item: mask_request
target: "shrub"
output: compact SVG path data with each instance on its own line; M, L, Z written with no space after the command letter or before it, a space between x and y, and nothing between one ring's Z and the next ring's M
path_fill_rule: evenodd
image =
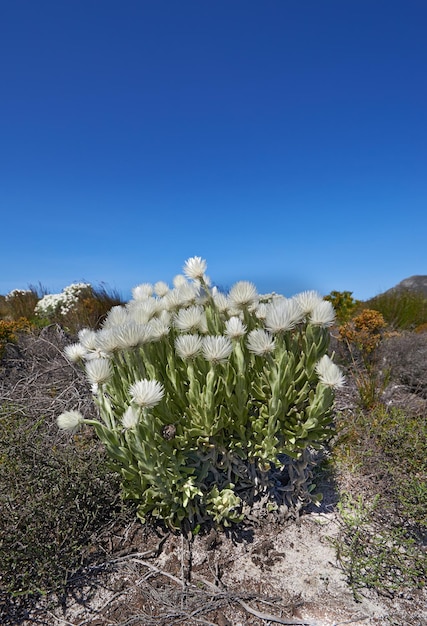
M5 403L0 408L0 504L2 511L2 525L0 543L1 574L0 579L0 598L16 597L62 590L81 565L100 555L100 546L95 542L102 528L117 515L120 509L119 490L116 477L108 470L104 452L87 433L66 447L56 428L53 432L48 418L41 416L36 420L17 406Z
M352 292L348 291L339 292L334 290L323 299L332 303L335 311L338 323L343 324L350 320L356 309L360 305L360 301L356 300L352 297Z
M184 275L176 278L172 290L163 282L135 287L131 301L125 306L113 307L99 332L83 329L79 334L79 343L69 346L66 352L69 358L84 365L102 421L84 419L77 410L67 411L59 416L58 425L74 431L82 422L93 426L120 474L124 497L138 501L138 515L143 520L149 515L163 519L174 529L188 523L193 529L209 518L226 525L243 518L243 501L252 502L263 490L296 498L307 497L310 450L317 447L330 436L334 388L342 385L343 378L338 368L327 355L330 325L334 322L333 306L314 292L306 292L290 299L279 296L260 297L252 283L240 282L233 286L228 296L210 288L205 273L206 263L197 256L185 262ZM281 478L273 484L270 470L278 468Z
M392 336L382 343L379 356L382 367L389 369L394 380L407 387L409 391L427 399L427 335L424 333L416 333L406 332L401 334Z
M0 320L0 358L2 357L4 349L7 343L12 343L16 341L18 333L23 332L27 332L31 329L31 325L29 321L25 318L20 318L19 320L13 321Z
M52 323L58 323L72 333L76 333L82 328L86 326L93 328L98 328L108 311L114 306L122 304L122 300L118 292L108 290L106 286L102 285L96 289L87 283L74 283L64 288L60 294L47 294L38 302L35 311L38 320L45 324Z
M0 316L6 320L16 321L22 318L30 320L34 317L34 311L38 301L40 298L40 291L35 287L31 287L27 290L15 289L2 298L0 309Z
M377 296L364 303L369 309L373 309L381 313L387 324L396 329L405 330L413 330L418 326L427 322L427 298L425 294L407 289L401 289L397 290L393 290Z

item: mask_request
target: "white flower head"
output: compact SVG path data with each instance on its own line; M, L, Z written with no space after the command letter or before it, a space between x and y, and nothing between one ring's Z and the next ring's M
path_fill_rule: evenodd
M155 294L159 297L163 297L169 291L169 287L167 283L162 281L157 281L154 286L154 290Z
M323 301L322 296L318 292L313 290L308 290L295 295L294 298L305 315L310 314L317 305Z
M194 305L187 308L180 308L174 318L174 326L179 330L187 332L195 332L201 330L206 327L206 322L205 313L203 307L198 305Z
M318 362L315 368L315 370L319 377L320 382L327 386L334 388L341 388L345 383L345 378L340 369L330 358L328 355L324 355Z
M214 303L219 312L225 312L228 308L229 303L226 295L220 292L215 292L213 296Z
M152 296L153 292L153 286L149 283L144 283L137 286L132 289L132 293L134 300L143 300Z
M128 321L128 313L125 307L120 305L112 307L108 313L107 316L102 324L103 328L110 328L114 326L121 325Z
M96 349L96 331L86 328L79 331L78 336L80 343L89 351Z
M291 330L301 319L303 314L296 301L292 299L280 298L274 300L266 305L265 326L270 332L275 333Z
M81 361L86 357L87 351L83 345L79 343L76 343L69 345L64 348L64 352L66 356L70 361L75 363Z
M333 306L331 302L323 300L312 309L309 320L311 324L324 327L328 327L333 325L335 321L335 311Z
M247 331L247 327L238 316L233 316L226 321L225 324L226 327L225 334L232 339L241 337L245 335Z
M137 426L139 419L139 414L138 410L133 407L130 404L122 416L122 424L123 428L127 429L131 429Z
M142 300L134 300L129 302L126 306L129 314L129 318L141 324L145 324L149 321L157 314L161 307L160 302L156 299L152 297L148 297Z
M170 327L168 318L153 318L147 325L148 333L152 341L157 341L168 335L170 331Z
M200 257L197 256L190 258L186 261L184 266L183 271L186 277L192 279L200 279L204 277L207 267L207 262Z
M79 411L75 410L70 410L72 411L67 411L58 416L57 420L57 424L60 429L71 432L76 432L84 420L83 415Z
M97 358L91 360L86 363L86 372L89 382L96 385L105 383L112 377L113 373L113 369L110 360L105 358Z
M232 308L240 309L257 303L258 299L258 295L257 290L254 284L250 282L246 281L239 281L231 288L228 297Z
M221 335L211 335L203 338L202 345L203 354L206 360L215 363L225 362L229 357L233 349L233 344L229 338Z
M173 284L175 288L178 288L182 286L187 284L187 280L184 275L180 274L177 274L173 279Z
M267 307L266 303L262 302L256 307L255 314L257 318L261 320L265 320L267 311Z
M157 405L162 399L164 395L164 387L159 381L153 380L143 379L136 382L130 386L130 393L133 401L138 405L144 408L151 408Z
M273 336L269 333L263 329L255 329L250 332L248 336L247 346L249 351L259 356L263 356L274 351L275 347L275 340Z
M119 346L116 338L115 327L107 327L109 326L103 328L97 332L96 341L96 348L99 353L103 355L108 355L115 351Z
M190 359L194 358L201 353L202 347L202 337L197 334L184 334L178 336L175 341L175 345L176 353L183 359Z
M150 334L148 324L139 324L136 322L131 322L115 328L114 330L117 346L122 349L127 349L141 345L150 341Z

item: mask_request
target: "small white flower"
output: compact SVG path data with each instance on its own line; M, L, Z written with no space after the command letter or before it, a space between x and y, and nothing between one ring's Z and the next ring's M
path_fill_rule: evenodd
M175 345L176 353L183 359L190 359L195 357L201 352L202 348L202 337L196 334L185 334L177 337L175 341Z
M183 285L187 285L187 279L181 274L177 274L173 279L173 284L175 288L178 288L182 286Z
M134 300L143 300L150 297L153 293L153 286L149 283L144 283L137 286L132 289L132 293Z
M283 332L292 329L301 320L302 312L296 301L292 299L281 298L279 299L275 299L266 305L265 327L273 333Z
M139 420L139 413L135 408L130 405L126 410L122 418L122 424L123 428L128 429L132 429L138 424Z
M327 386L338 388L342 387L345 383L345 378L340 369L337 365L333 363L333 362L328 355L324 355L318 362L315 368L317 374L318 374L320 382Z
M214 363L218 363L226 361L230 355L233 349L233 344L229 338L221 335L216 336L209 335L211 336L204 337L202 343L202 348L205 359Z
M173 310L178 308L182 306L188 306L194 303L199 293L199 291L196 285L185 282L185 283L171 290L165 295L163 299L163 303L166 307L167 310Z
M57 424L60 429L68 431L73 432L77 431L84 419L82 414L76 410L70 410L72 411L67 411L58 416L57 420Z
M89 351L96 349L96 337L97 333L93 330L85 328L78 332L78 337L81 344Z
M178 311L174 319L174 326L179 330L189 332L195 332L201 329L201 325L202 327L206 326L206 322L203 323L202 319L205 315L203 307L196 305L194 305L187 308L183 308Z
M216 307L220 312L224 312L227 311L229 304L228 299L226 295L220 292L216 292L213 296L214 303Z
M200 257L196 256L187 260L183 268L183 271L186 277L192 279L198 279L203 278L207 268L207 262Z
M97 351L101 354L108 355L115 351L119 347L117 341L115 331L115 327L105 327L97 332L96 341L96 347Z
M75 343L70 345L69 345L64 348L64 352L67 358L72 362L78 362L84 359L87 352L85 348L79 343Z
M128 313L125 307L120 305L112 307L108 313L106 318L103 323L103 328L110 328L114 326L122 325L128 321Z
M127 349L141 345L150 341L150 334L148 324L139 324L135 322L130 322L114 329L115 339L116 337L117 346L122 349Z
M108 381L113 375L113 371L111 363L108 359L104 358L99 358L88 361L86 364L86 372L89 382L96 385L104 383Z
M270 333L262 329L255 329L250 332L248 336L247 346L250 352L260 356L270 353L275 350L275 340Z
M250 282L246 281L239 281L232 287L229 293L228 297L232 308L240 308L248 306L253 304L258 301L258 297L257 290L254 284Z
M323 298L318 292L313 290L309 290L300 293L294 296L294 298L305 315L309 314L319 303L323 302Z
M164 395L164 388L162 384L155 380L142 379L142 380L136 382L130 386L130 393L133 401L138 405L145 408L151 408L155 406L160 402Z
M166 282L161 281L159 281L155 283L154 287L154 291L157 296L162 297L169 291L169 287Z
M267 311L267 305L263 302L259 304L256 309L255 312L256 317L261 320L265 320Z
M147 325L148 331L152 341L159 340L168 335L170 331L169 321L166 319L157 318L153 318Z
M315 306L311 312L309 320L311 324L326 327L333 325L335 320L335 311L333 306L331 302L323 300Z
M148 297L143 300L134 300L129 302L126 306L130 318L138 323L143 324L147 323L149 321L157 314L160 309L160 303L156 298Z
M225 332L226 335L231 338L238 338L243 336L247 333L247 328L239 317L233 316L225 322L226 329Z

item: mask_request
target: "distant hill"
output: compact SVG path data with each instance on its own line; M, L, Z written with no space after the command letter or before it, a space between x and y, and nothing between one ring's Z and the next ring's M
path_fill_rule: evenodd
M406 278L392 288L386 291L385 293L391 293L397 291L409 290L412 291L422 293L427 297L427 275L416 275Z

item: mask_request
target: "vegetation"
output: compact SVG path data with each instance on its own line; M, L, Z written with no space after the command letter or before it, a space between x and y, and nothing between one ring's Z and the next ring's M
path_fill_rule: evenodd
M0 506L2 513L0 540L0 603L3 607L24 606L41 595L70 589L84 567L101 562L114 549L111 543L114 527L123 530L136 513L134 505L125 506L120 496L120 479L109 463L103 447L87 425L77 434L67 435L56 429L56 416L76 406L85 421L99 419L84 370L71 366L65 355L66 346L73 345L82 326L104 330L108 310L121 303L118 295L105 289L89 290L70 313L55 312L51 318L41 319L34 315L35 306L43 296L40 289L0 298L0 360ZM427 528L427 360L427 334L414 331L425 323L422 298L411 299L406 292L361 306L353 302L349 291L341 299L335 291L334 304L344 303L338 326L332 329L336 357L347 377L346 389L337 389L338 402L334 417L334 432L322 444L327 453L327 466L337 485L340 532L332 540L338 560L357 599L366 586L391 597L427 584L427 557L425 547ZM235 511L230 493L212 489L207 504L214 504L213 518L219 523ZM172 428L162 431L162 443L171 441L176 434ZM409 301L413 312L398 316L395 311L404 311Z

